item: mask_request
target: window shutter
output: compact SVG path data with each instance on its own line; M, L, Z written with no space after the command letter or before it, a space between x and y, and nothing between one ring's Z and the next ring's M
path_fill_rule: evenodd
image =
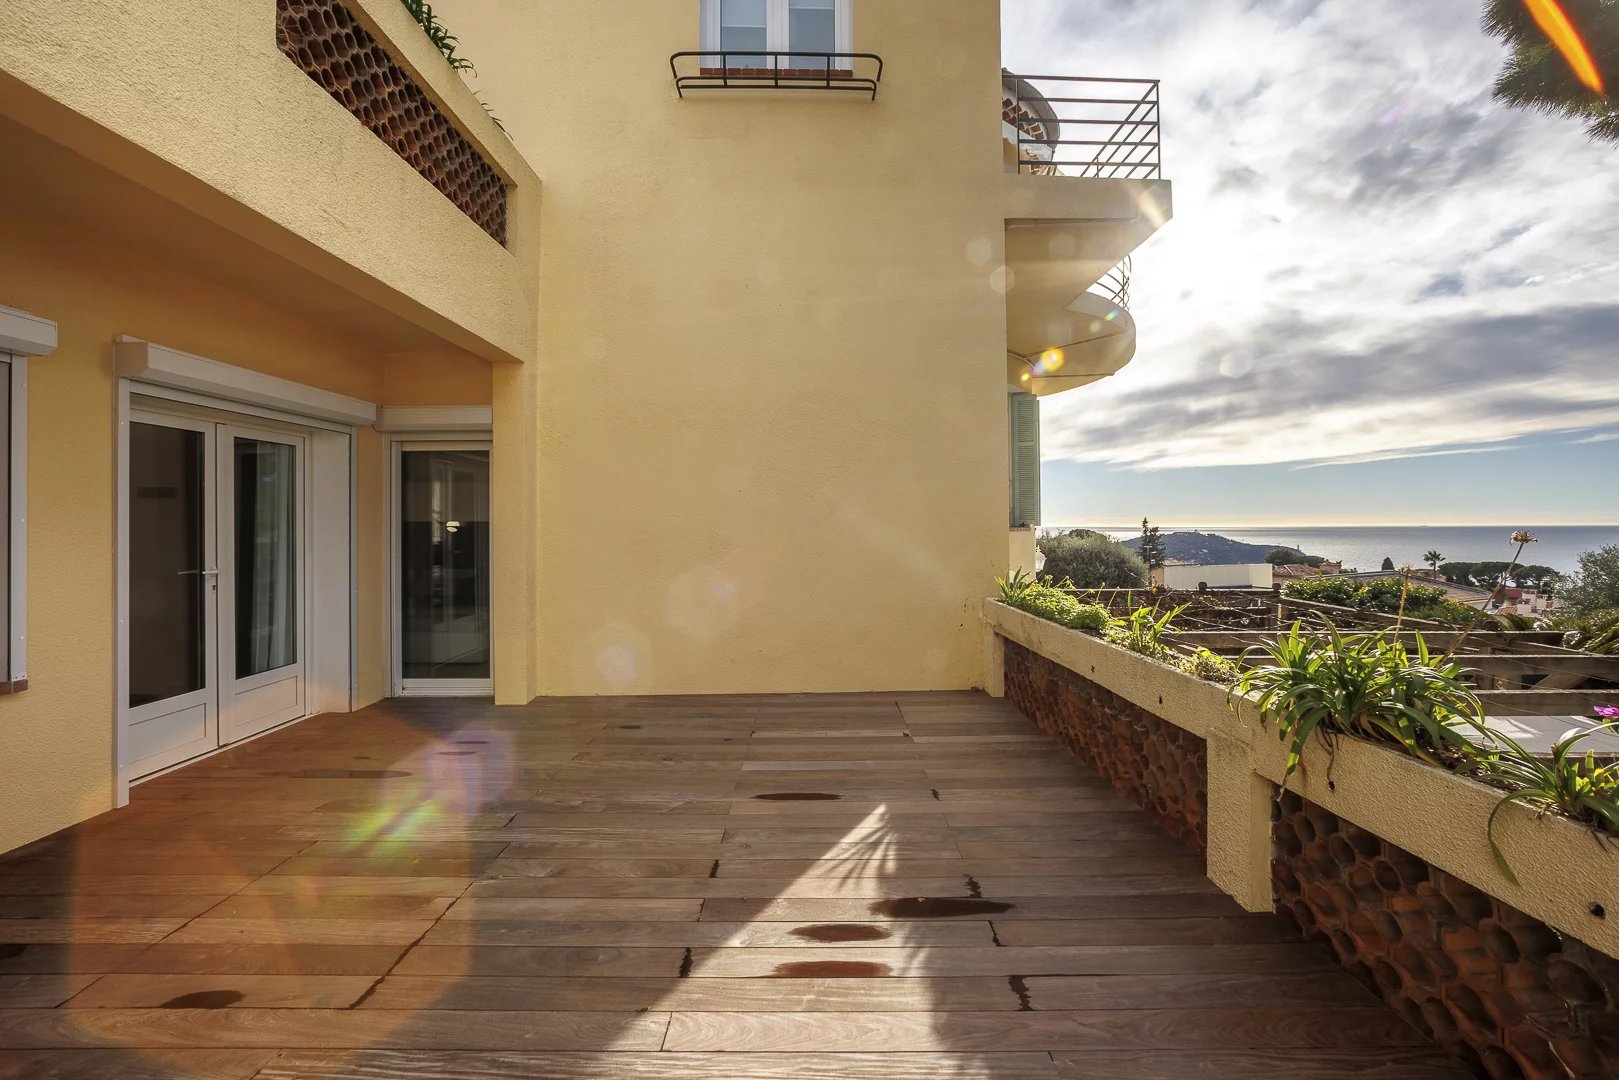
M1039 405L1038 398L1032 394L1018 392L1009 394L1010 522L1012 526L1038 526L1041 522Z

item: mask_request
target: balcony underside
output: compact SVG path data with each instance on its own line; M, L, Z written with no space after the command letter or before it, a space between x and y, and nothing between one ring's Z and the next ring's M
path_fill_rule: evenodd
M7 932L0 950L0 1049L21 1075L167 1075L193 1068L231 1077L514 1075L589 1077L994 1077L998 1080L1209 1075L1460 1078L1464 1075L1279 917L1245 915L1203 877L1201 861L1006 703L968 692L831 696L556 700L502 710L477 702L394 701L353 715L316 718L137 787L131 805L0 859Z

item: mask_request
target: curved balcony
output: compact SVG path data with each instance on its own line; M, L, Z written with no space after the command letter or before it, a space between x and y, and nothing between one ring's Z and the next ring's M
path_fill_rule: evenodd
M1159 85L1156 80L1114 80L1077 76L1025 76L1003 71L1002 134L1007 187L1006 232L1008 382L1040 396L1073 389L1116 373L1134 358L1137 330L1130 312L1130 253L1169 218L1169 186L1161 177L1159 141Z
M1008 381L1029 392L1043 396L1073 389L1115 374L1133 359L1136 349L1136 326L1129 309L1132 271L1131 259L1128 255L1065 304L1062 297L1071 297L1076 281L1094 276L1094 264L1076 259L1048 259L1044 263L1046 286L1023 279L1008 294L1009 324ZM1020 352L1010 344L1024 339L1052 343ZM1021 316L1016 324L1022 336L1014 338L1013 310ZM1031 260L1020 260L1021 267L1031 267Z

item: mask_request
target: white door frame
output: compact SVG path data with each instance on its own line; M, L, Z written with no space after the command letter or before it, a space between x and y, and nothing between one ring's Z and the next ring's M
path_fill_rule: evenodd
M400 585L402 562L400 527L403 504L401 485L402 453L411 450L479 450L489 452L493 460L493 442L490 432L403 431L391 434L388 441L387 514L386 524L390 552L387 594L390 634L389 663L389 692L392 697L488 697L493 695L494 639L492 621L490 636L491 677L487 679L406 679L403 675L402 650L402 595Z
M202 687L187 693L133 707L128 704L128 639L119 646L119 667L125 685L120 694L120 730L128 737L137 725L201 709L202 735L156 756L158 761L145 767L143 775L156 772L219 748L220 714L218 642L220 628L218 538L216 506L219 488L216 422L164 410L133 407L128 421L196 433L202 439L203 469L201 480L203 543L199 558L205 565L193 569L211 587L203 591L203 648ZM127 516L120 527L120 548L128 551ZM122 463L128 468L129 444L127 436L123 444ZM127 590L127 555L120 556L120 565ZM122 492L128 498L127 485Z
M357 619L354 600L357 583L355 426L341 422L129 378L118 379L115 487L115 731L113 764L116 806L128 804L130 785L128 634L129 427L132 412L146 410L299 434L307 439L302 473L305 507L303 526L305 549L300 655L306 657L305 715L326 711L349 711L353 707L357 657ZM222 748L199 753L202 758Z

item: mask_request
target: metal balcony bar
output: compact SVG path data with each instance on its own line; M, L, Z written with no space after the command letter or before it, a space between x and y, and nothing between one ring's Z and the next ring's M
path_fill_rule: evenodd
M1082 176L1157 180L1161 175L1159 81L1148 79L1114 79L1086 76L1024 76L1006 73L1009 95L1018 115L1016 142L1019 172L1059 172ZM1071 86L1097 86L1097 96L1075 96L1072 92L1046 95L1039 84L1060 84L1053 89L1065 90ZM1069 123L1083 129L1107 129L1091 139L1063 138L1061 129ZM1057 159L1057 146L1091 147L1095 152L1075 159ZM1044 148L1044 154L1029 150L1035 147Z
M687 90L755 89L788 90L799 89L864 92L874 100L885 68L882 58L875 53L736 50L679 51L670 56L670 66L677 92L683 98Z
M1124 311L1129 311L1131 302L1131 282L1133 267L1131 256L1127 256L1111 269L1094 285L1086 291L1107 299L1117 308Z

